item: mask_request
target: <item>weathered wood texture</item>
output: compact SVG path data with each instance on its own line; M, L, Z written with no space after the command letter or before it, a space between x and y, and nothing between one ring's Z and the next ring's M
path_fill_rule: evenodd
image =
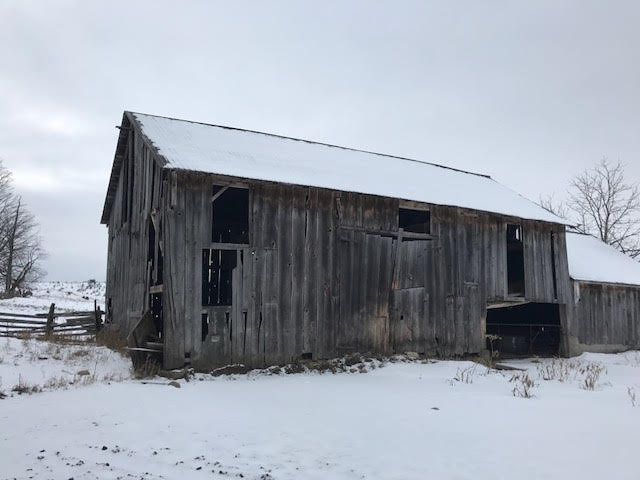
M108 251L106 293L107 315L106 321L119 329L125 337L149 307L148 288L155 284L157 265L153 265L149 253L149 237L152 223L156 224L155 244L153 248L158 251L161 247L162 230L160 216L162 210L163 170L159 167L149 149L140 137L125 120L122 127L129 133L123 137L125 148L119 148L117 153L122 155L121 171L108 223Z
M575 292L574 321L571 330L572 339L578 344L574 347L577 352L585 350L623 350L627 348L640 348L640 287L598 283L576 282L574 284Z
M484 322L487 304L507 301L506 223L521 223L524 232L525 300L572 305L572 292L568 272L563 226L515 219L489 213L435 205L420 205L431 210L431 238L405 240L398 228L399 199L161 169L162 159L155 156L135 125L124 125L131 128L116 153L122 155L119 182L108 221L109 241L107 284L108 318L126 335L149 308L149 288L162 283L165 367L181 367L188 358L198 369L237 362L255 366L292 361L301 357L325 358L356 351L386 353L412 351L443 355L474 353L484 350ZM249 246L228 246L237 254L232 283L233 297L232 306L202 307L202 251L211 246L212 184L244 184L249 190ZM564 331L571 326L572 308L561 308ZM163 257L163 278L157 263Z
M173 173L177 176L172 191L173 204L166 206L167 273L165 323L175 322L174 338L184 344L174 348L176 363L184 351L198 369L228 363L259 365L288 362L309 354L314 358L325 358L356 351L395 352L413 351L450 356L484 350L484 321L487 302L506 301L506 223L517 221L487 213L430 205L433 240L399 241L397 233L399 200L331 190L249 181L250 217L250 246L237 250L237 265L233 275L233 306L204 308L201 303L201 251L210 245L212 184L229 180L208 175ZM552 251L561 253L566 250L561 226L522 221L525 234L526 300L564 303L571 294L565 256L552 260ZM202 314L209 319L208 334L202 340ZM553 263L556 271L556 289L553 280Z

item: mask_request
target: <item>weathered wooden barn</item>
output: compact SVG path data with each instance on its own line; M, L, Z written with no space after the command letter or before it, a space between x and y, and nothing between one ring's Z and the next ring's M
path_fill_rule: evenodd
M574 312L568 330L568 342L572 355L583 351L608 352L623 351L632 348L640 349L640 263L621 253L611 246L591 236L568 231L567 236L567 244L570 274L574 289Z
M446 356L485 351L487 333L501 335L501 351L517 353L568 353L567 326L571 324L573 301L563 221L486 176L418 161L262 133L142 114L124 112L102 218L108 229L107 314L112 327L127 335L146 313L153 317L155 344L162 344L166 368L189 364L200 369L235 363L256 366L338 356L351 352L414 352Z

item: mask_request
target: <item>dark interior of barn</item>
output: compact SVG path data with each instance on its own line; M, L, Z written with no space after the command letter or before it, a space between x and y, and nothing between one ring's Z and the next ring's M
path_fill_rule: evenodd
M524 250L522 238L522 228L520 225L508 224L506 232L507 252L507 262L508 294L511 296L523 296L525 291L524 278Z
M493 341L493 349L489 338L487 342L487 348L494 351L498 351L501 357L538 355L545 356L553 356L559 354L561 330L560 324L559 305L546 303L525 303L511 306L489 307L487 311L486 328L487 335L493 335L499 337Z
M249 244L249 222L248 218L249 206L249 197L247 188L241 188L214 186L213 191L214 196L212 214L212 242L226 243Z

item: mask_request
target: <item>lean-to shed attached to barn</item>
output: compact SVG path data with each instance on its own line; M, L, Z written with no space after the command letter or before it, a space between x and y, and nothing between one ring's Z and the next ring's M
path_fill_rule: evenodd
M202 369L236 362L252 366L337 356L354 351L387 353L411 351L428 354L453 355L482 352L487 332L503 336L503 349L519 353L567 353L563 335L572 313L572 293L566 254L565 229L562 220L486 176L419 161L239 129L126 112L123 117L102 219L109 232L107 299L109 321L124 334L130 333L146 312L153 320L152 345L162 345L165 367L179 367L186 363Z
M614 352L640 347L640 263L618 251L613 247L592 236L573 232L567 232L567 244L570 274L574 288L574 312L569 329L569 342L572 354L587 351Z

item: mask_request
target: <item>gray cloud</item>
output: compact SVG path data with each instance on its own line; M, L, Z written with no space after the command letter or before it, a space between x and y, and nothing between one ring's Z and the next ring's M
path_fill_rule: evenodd
M539 194L562 190L572 174L594 163L604 155L627 162L632 179L640 180L640 59L639 4L635 2L455 2L287 1L262 2L158 1L134 2L35 2L6 0L0 4L0 156L15 173L17 186L38 218L50 257L46 266L51 279L104 278L107 233L98 223L122 111L127 109L272 132L428 160L486 173L535 200Z

